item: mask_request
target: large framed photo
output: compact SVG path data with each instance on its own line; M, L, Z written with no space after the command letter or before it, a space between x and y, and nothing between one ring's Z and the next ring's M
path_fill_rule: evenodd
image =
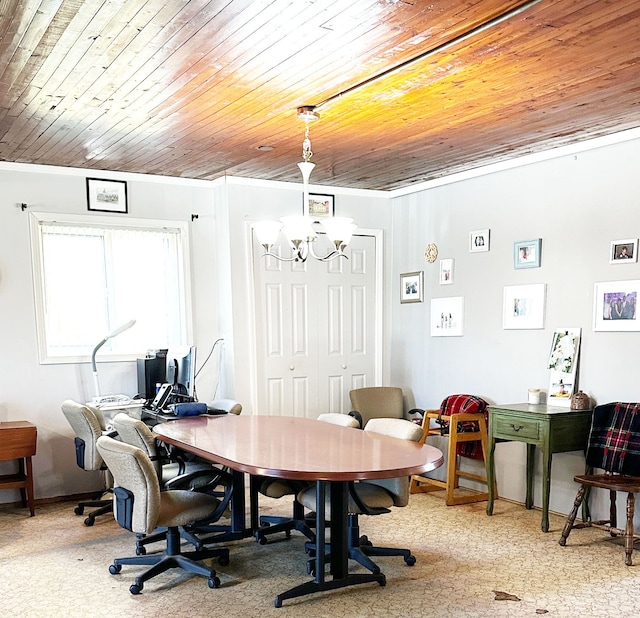
M637 302L640 289L640 280L610 282L596 283L594 293L594 331L636 331L640 330L637 317Z
M546 290L546 284L532 284L530 285L505 286L503 298L503 329L544 329L545 298Z
M446 298L436 298L431 300L430 336L434 337L457 336L463 336L464 301L463 297L450 297Z
M610 251L610 264L621 264L637 262L637 255L638 239L628 239L624 240L616 240L611 242Z
M318 194L310 193L308 197L308 203L304 204L303 213L305 216L309 216L315 219L327 217L331 217L335 215L335 199L334 195L326 194Z
M128 213L127 190L127 183L123 181L88 178L86 179L88 208L89 211L124 213Z
M541 263L541 238L532 240L515 242L514 245L514 269L535 268L540 267Z
M470 232L469 239L469 252L485 252L489 251L490 245L490 229L485 229L483 230L478 230Z
M423 302L423 271L415 271L417 272L404 273L400 275L400 282L401 288L400 295L401 303L406 303Z

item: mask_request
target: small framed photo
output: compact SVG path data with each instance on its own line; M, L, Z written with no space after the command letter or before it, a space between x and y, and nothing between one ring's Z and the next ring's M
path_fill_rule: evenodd
M440 262L440 275L439 279L440 285L445 285L453 283L453 273L454 259L441 259Z
M594 331L639 331L640 327L637 317L637 303L640 290L640 280L622 281L595 283L594 296Z
M624 240L616 240L611 242L610 253L610 264L621 264L637 262L637 255L638 239L628 239Z
M451 297L447 298L436 298L431 300L430 336L434 337L463 336L464 302L464 297Z
M423 302L423 271L418 271L416 272L404 273L400 275L401 290L400 295L401 303Z
M503 329L540 329L544 328L546 284L530 284L532 285L505 286L503 298Z
M304 216L309 216L315 219L327 217L331 217L335 215L335 199L334 195L326 194L316 194L310 193L309 195L308 204L304 205L303 212Z
M490 232L489 228L484 230L479 230L470 232L469 239L469 252L485 252L489 251L490 243Z
M531 240L515 242L514 245L514 269L535 268L540 267L541 263L541 242L543 241L540 238Z
M122 213L128 213L127 192L127 183L123 181L88 178L86 180L87 192L88 210L92 211Z

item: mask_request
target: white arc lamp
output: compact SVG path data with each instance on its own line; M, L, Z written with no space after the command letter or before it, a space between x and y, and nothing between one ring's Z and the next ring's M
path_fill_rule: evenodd
M304 262L310 256L321 261L326 261L341 257L348 257L344 252L352 237L353 233L357 227L351 218L330 216L320 219L304 215L283 217L278 221L264 221L256 222L253 226L258 241L265 250L265 254L276 258L281 261L293 261ZM319 115L309 106L298 107L298 117L305 121L305 137L302 151L303 161L297 164L303 176L303 190L305 211L309 203L309 178L315 164L310 161L313 154L309 134L309 122L318 119ZM313 226L316 222L320 224L333 246L326 255L322 256L317 254L314 250L314 243L318 236ZM292 257L282 257L272 252L272 248L278 240L281 231L287 239L292 250Z
M96 360L96 354L98 351L108 340L113 338L132 327L137 322L134 318L109 333L94 347L91 358L96 397L100 397L100 393Z

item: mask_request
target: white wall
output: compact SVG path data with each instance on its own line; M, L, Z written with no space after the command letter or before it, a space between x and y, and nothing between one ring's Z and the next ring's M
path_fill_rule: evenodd
M29 236L29 211L87 214L85 176L82 172L37 166L0 164L0 348L0 421L27 420L38 426L37 454L34 459L35 499L85 492L100 486L100 475L82 471L76 466L72 431L60 410L60 404L66 397L85 402L94 394L90 363L41 365L38 361ZM190 224L193 304L194 341L200 354L206 353L219 334L216 295L217 276L211 265L216 263L216 244L211 242L215 226L213 185L209 183L166 181L138 176L125 176L111 173L106 177L128 180L129 213L132 217L191 221L191 213L199 214L199 218ZM102 392L135 394L137 390L136 362L98 363ZM197 383L200 399L207 401L217 379L216 359L199 378ZM17 491L1 491L0 503L17 500ZM12 469L14 464L1 464L0 473ZM23 202L29 205L24 213L18 205ZM142 280L139 289L146 290Z
M418 407L437 408L446 395L458 392L474 393L498 405L526 401L528 386L548 390L549 376L546 365L555 328L582 327L582 341L579 370L579 386L598 402L639 400L638 382L640 332L593 332L593 283L640 278L640 263L609 265L610 241L640 237L637 161L640 157L640 140L635 140L450 184L393 199L394 282L402 272L425 270L425 303L400 305L399 286L393 285L391 381L409 391ZM546 320L544 330L502 330L503 286L546 282L547 286ZM496 451L499 494L523 502L525 493L525 449L523 444L498 444ZM554 455L552 475L551 510L567 513L575 496L574 474L583 472L584 459L579 453ZM429 334L430 298L464 296L464 337L432 338ZM513 242L542 237L542 267L515 271L513 264ZM423 256L428 242L436 242L440 258L455 259L453 285L439 285L439 261L428 265ZM468 253L469 231L490 228L491 247L488 253ZM609 510L604 498L597 495L595 502L602 516ZM534 504L541 505L539 460Z

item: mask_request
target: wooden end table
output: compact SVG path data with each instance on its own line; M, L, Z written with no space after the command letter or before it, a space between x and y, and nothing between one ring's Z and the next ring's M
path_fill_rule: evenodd
M495 478L494 457L496 439L527 443L526 482L526 498L525 505L527 509L533 509L534 452L536 447L541 449L543 457L542 517L541 528L544 533L549 531L549 503L552 455L555 453L585 450L590 430L593 410L573 410L563 407L542 404L534 405L522 403L496 406L489 406L489 422L488 429L489 451L486 463L489 494L486 511L488 515L492 515L495 496L493 491Z
M25 421L6 421L0 423L0 461L18 460L18 472L14 474L8 474L0 476L0 490L7 489L20 489L23 507L28 505L30 512L30 516L34 516L35 512L34 507L33 477L32 470L32 456L36 455L37 427L29 422Z

